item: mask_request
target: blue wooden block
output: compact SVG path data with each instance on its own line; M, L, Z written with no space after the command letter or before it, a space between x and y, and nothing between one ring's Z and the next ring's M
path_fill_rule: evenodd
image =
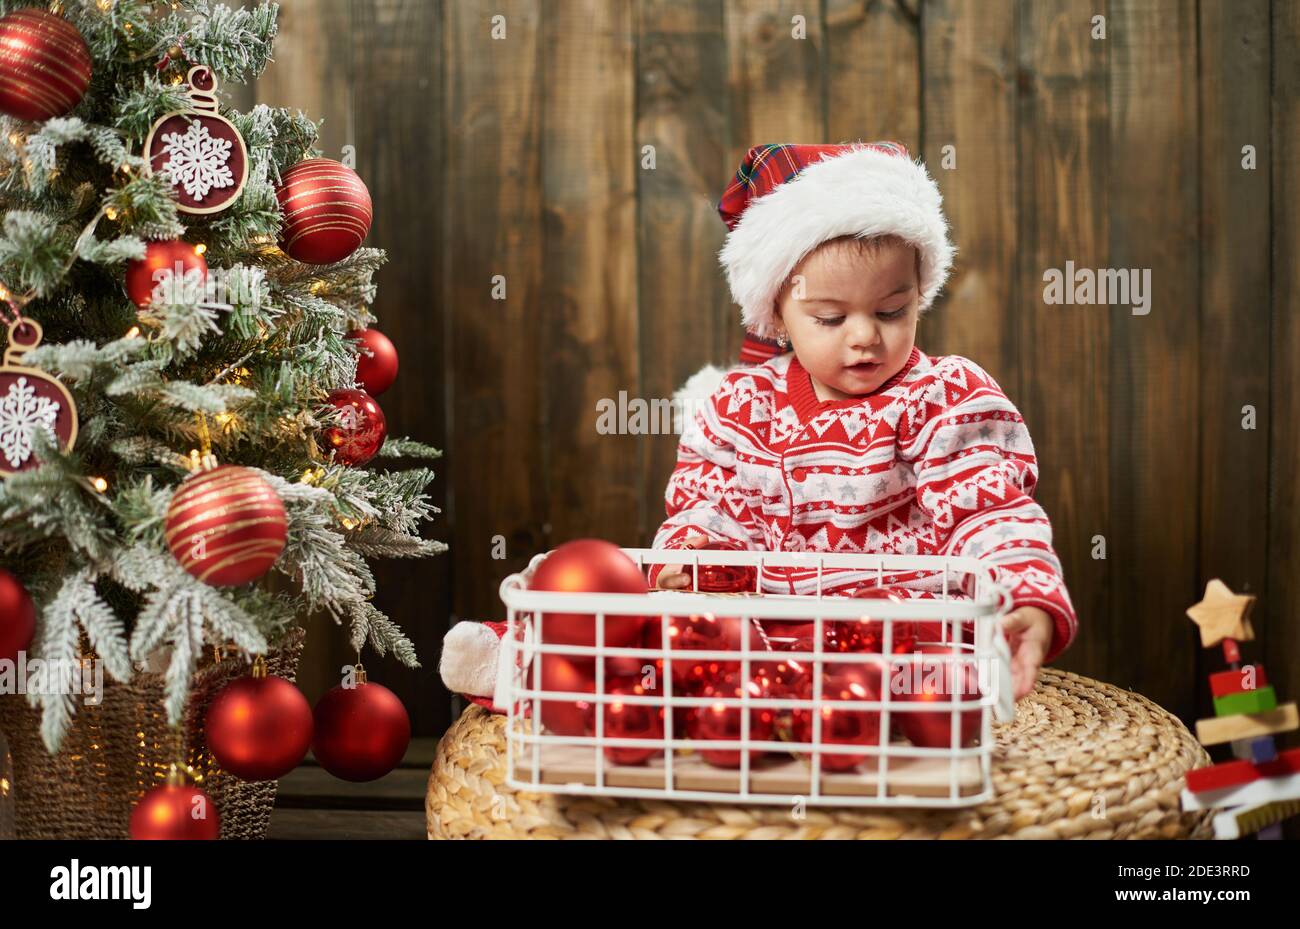
M1232 740L1231 745L1234 758L1247 760L1257 763L1271 761L1277 757L1277 751L1274 736L1266 735L1247 739Z

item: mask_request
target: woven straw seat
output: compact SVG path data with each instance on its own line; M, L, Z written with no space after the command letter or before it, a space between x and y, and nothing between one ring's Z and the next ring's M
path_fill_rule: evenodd
M678 838L721 839L1078 838L1115 839L1212 837L1209 811L1183 813L1178 802L1186 771L1211 763L1207 753L1177 718L1142 696L1076 674L1043 668L1034 692L1019 703L1016 722L994 726L993 800L961 809L842 808L811 807L796 821L788 807L612 798L517 791L506 785L505 717L471 705L440 741L428 784L425 813L429 838Z

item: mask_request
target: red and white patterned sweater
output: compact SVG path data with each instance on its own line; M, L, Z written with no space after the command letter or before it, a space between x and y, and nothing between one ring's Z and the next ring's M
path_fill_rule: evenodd
M667 518L653 539L655 548L680 548L690 534L737 543L752 550L966 555L986 561L1012 593L1014 606L1039 606L1053 619L1054 635L1045 663L1060 654L1076 636L1077 620L1052 543L1051 525L1042 507L1032 499L1038 472L1032 441L1022 417L991 376L972 361L958 355L930 357L915 347L903 368L872 394L836 401L819 401L806 370L790 352L758 365L731 370L683 431L677 463L665 491ZM770 592L816 594L816 570L765 568L761 587ZM887 573L885 584L916 598L934 598L942 587L942 572ZM875 571L825 570L822 591L833 596L877 580Z

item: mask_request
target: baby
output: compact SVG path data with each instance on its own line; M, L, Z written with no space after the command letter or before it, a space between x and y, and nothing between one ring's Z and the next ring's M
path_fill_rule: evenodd
M960 355L930 357L915 346L917 323L945 281L953 255L936 185L900 144L772 145L751 149L718 208L731 231L720 256L749 334L739 368L699 372L678 399L709 397L683 431L677 463L666 488L667 518L653 539L655 549L727 545L757 550L966 555L982 558L1012 593L1012 609L1002 620L1012 653L1013 689L1017 700L1032 690L1039 668L1067 648L1078 628L1045 513L1033 499L1038 465L1022 416L986 371ZM766 591L814 594L818 583L816 569L765 568L761 584ZM931 599L942 586L941 572L885 574L891 590ZM821 579L824 594L842 594L876 582L876 571L827 570ZM681 565L651 570L651 584L678 589L691 583ZM774 339L782 355L762 347Z
M945 283L953 257L937 184L896 142L825 145L777 144L751 148L717 208L730 231L720 257L748 333L739 367L726 372L710 366L691 379L677 398L703 401L683 429L677 462L666 490L667 518L654 538L654 548L736 547L777 552L936 554L979 557L1013 595L1003 626L1012 650L1013 689L1017 700L1031 690L1041 665L1056 658L1073 640L1078 622L1061 574L1046 513L1032 498L1038 477L1034 449L1022 417L988 372L960 355L929 357L914 345L917 323ZM503 623L460 622L446 636L439 669L448 688L490 707ZM943 593L942 572L885 572L884 583L898 596L932 600ZM764 591L812 595L819 589L817 570L764 567ZM879 581L875 570L826 569L821 578L823 594L844 595ZM651 569L649 583L673 589L689 583L681 565Z

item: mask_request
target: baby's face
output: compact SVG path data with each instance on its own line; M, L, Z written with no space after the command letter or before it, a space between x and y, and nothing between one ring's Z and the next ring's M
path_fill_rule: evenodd
M896 374L908 359L914 343L918 314L919 291L916 250L910 246L883 241L873 252L860 254L838 243L816 250L801 263L779 300L778 311L798 360L811 376L820 400L839 399L870 393Z

